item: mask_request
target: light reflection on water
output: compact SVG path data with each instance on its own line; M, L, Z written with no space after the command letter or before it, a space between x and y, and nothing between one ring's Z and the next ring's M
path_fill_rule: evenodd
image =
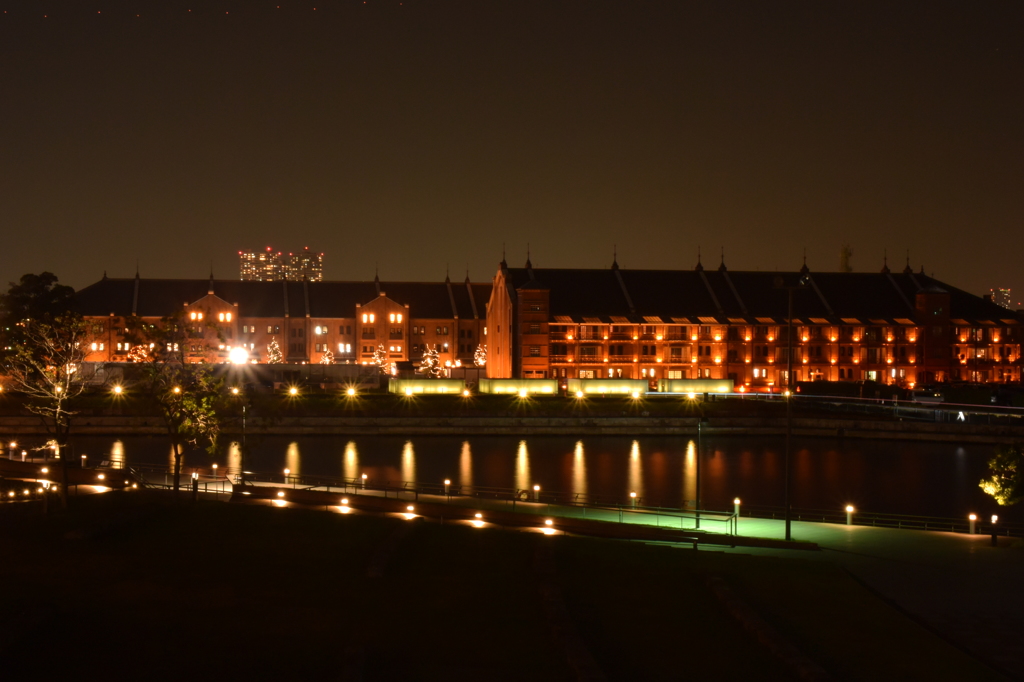
M586 495L626 502L631 489L648 505L676 507L696 498L696 440L686 437L472 437L316 436L288 437L264 436L245 451L245 470L279 475L285 467L297 475L357 478L365 471L373 477L434 483L457 478L461 485L529 489L536 483L544 490ZM977 487L994 449L988 445L813 439L797 439L794 444L794 507L839 510L845 504L889 513L960 516L969 512L996 513L1011 520L1024 520L1024 509L990 510L992 504ZM782 438L703 437L702 499L706 508L730 508L733 497L740 497L746 504L778 507L782 502L784 449ZM119 438L75 437L75 452L110 453L110 459L126 464L173 465L173 452L164 436L124 436ZM213 461L226 461L228 475L237 475L243 466L238 444L225 440L223 455L213 458L200 449L190 448L185 451L184 466L208 469Z
M416 458L412 440L407 440L402 450L401 467L401 481L412 482L417 482Z
M532 485L530 474L530 463L526 440L520 440L518 446L516 457L515 476L515 487L520 490L532 489Z
M573 453L572 470L572 478L573 482L572 493L579 495L587 495L587 488L586 461L585 457L583 441L581 440L576 442Z
M285 467L290 470L290 476L296 476L301 475L301 457L298 442L293 441L289 443L286 454L286 462Z
M360 477L359 468L359 460L357 447L355 441L348 441L345 446L343 458L343 477L349 479L356 479Z
M695 505L697 496L696 491L696 458L697 450L695 441L689 440L686 445L684 465L682 473L683 477L682 485L683 489L683 501L684 505L691 506Z
M227 462L226 471L227 475L234 477L239 475L242 470L242 453L241 448L238 442L232 441L229 445L227 456Z
M642 463L640 451L640 445L637 440L633 440L630 450L629 459L629 471L628 486L630 492L635 492L638 499L643 500L644 496L644 489L642 473Z
M473 486L473 468L471 447L469 441L463 441L460 453L459 466L459 481L462 486Z
M115 440L110 451L110 460L114 468L122 468L125 462L123 441L119 440Z

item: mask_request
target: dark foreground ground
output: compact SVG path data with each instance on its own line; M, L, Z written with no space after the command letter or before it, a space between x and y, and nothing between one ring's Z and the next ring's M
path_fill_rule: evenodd
M716 575L779 638L837 679L869 680L1001 679L999 675L890 606L834 564L795 558L762 557L423 522L417 520L209 502L175 505L159 493L138 491L75 498L67 515L4 520L0 530L0 677L4 679L155 679L578 680L570 640L577 642L607 680L731 679L794 679L795 670L756 638L710 589L708 578ZM559 588L565 619L553 618L546 584ZM550 546L552 573L537 569Z

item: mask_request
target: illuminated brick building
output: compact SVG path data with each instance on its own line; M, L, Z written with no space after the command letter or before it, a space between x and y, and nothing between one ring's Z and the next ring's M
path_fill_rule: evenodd
M660 270L590 269L535 269L528 259L525 268L509 268L503 260L495 277L488 310L489 377L542 378L625 378L654 380L697 378L733 379L748 390L766 390L786 384L787 351L787 292L777 285L793 286L803 277L807 285L794 292L793 380L875 381L906 386L946 381L1001 382L1020 381L1021 317L986 300L907 268L894 274L886 267L879 273L812 273L805 267L798 273L730 272L723 264L715 270Z
M420 361L424 346L436 345L442 362L471 364L478 344L484 343L485 306L490 294L490 284L442 282L352 282L200 280L153 280L136 277L129 279L105 278L77 292L77 309L85 316L92 338L88 362L126 362L130 348L125 336L125 320L133 318L146 324L160 325L162 319L181 313L198 335L188 354L192 361L226 361L229 350L240 345L258 362L267 362L267 346L276 339L287 363L318 363L328 350L336 363L368 364L378 346L383 344L391 362Z
M283 280L296 281L323 281L323 253L311 252L307 246L299 253L274 252L268 247L264 252L239 252L240 266L240 279L244 281L279 281Z

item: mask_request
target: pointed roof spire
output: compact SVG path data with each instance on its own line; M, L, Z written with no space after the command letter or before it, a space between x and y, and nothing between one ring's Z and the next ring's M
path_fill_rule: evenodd
M135 277L137 280L140 276L139 267L139 261L137 258L136 263L136 270Z
M446 263L446 277L445 281L446 283L450 283L450 264Z
M718 269L720 272L724 272L727 270L726 266L724 262L724 247L721 247L721 261L719 266Z
M804 248L803 259L803 264L799 272L802 274L807 274L809 271L806 261L806 248Z
M525 266L528 270L532 268L532 264L530 256L530 247L528 242L527 247L527 258Z
M617 262L617 245L613 243L613 262L611 268L613 270L618 270L619 266Z
M466 271L465 283L467 284L471 283L469 272L469 267L467 262Z
M882 274L889 274L890 270L887 264L887 250L888 249L884 250L883 263L883 267L881 271Z
M906 258L906 263L905 267L903 271L904 274L912 274L913 271L910 265L909 258L909 250L908 248Z
M503 241L502 250L502 258L500 264L499 264L502 269L507 268L506 255L506 246Z
M374 282L378 284L379 284L380 280L379 279L379 267L377 263L375 263L375 273Z
M697 271L703 271L703 266L701 262L701 250L699 244L698 247L698 261L694 269Z
M103 273L102 279L105 280L109 277L107 277L107 272L105 269Z

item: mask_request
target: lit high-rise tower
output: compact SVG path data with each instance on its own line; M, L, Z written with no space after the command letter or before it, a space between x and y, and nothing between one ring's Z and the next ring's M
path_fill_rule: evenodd
M308 247L304 247L303 251L296 253L273 252L270 246L265 251L253 252L239 251L240 265L240 279L252 281L277 281L284 280L299 281L303 280L323 281L323 252L311 252Z

